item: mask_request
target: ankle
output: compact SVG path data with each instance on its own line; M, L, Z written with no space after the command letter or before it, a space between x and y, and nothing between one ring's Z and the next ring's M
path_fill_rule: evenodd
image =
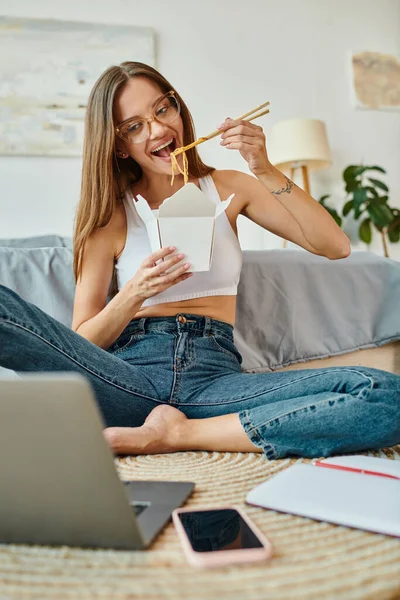
M181 428L179 432L179 442L182 450L188 451L207 450L204 446L204 431L205 419L187 419L186 421L181 423Z
M191 450L191 442L192 420L186 418L182 419L179 419L174 425L169 432L170 434L170 444L174 449L176 451L182 451Z

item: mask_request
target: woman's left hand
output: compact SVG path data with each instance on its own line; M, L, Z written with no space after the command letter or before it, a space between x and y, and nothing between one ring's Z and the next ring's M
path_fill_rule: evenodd
M268 157L266 146L266 139L262 128L245 120L234 120L227 118L218 128L222 132L220 144L230 149L237 149L248 164L251 172L256 176L266 173L271 167Z

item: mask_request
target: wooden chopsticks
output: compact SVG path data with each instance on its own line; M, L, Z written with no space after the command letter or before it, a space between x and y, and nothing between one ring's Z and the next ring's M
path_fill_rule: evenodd
M265 102L267 103L262 104L248 112L236 118L235 120L244 120L251 121L258 118L270 112L269 109L263 110L270 105L270 102ZM194 142L186 146L176 149L173 153L174 157L196 146L221 134L221 130L218 129L206 136L201 137Z

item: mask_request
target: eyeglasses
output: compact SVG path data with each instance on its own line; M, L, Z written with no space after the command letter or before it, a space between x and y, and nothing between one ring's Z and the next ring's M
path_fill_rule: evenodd
M129 143L135 144L143 142L150 136L151 132L150 125L152 121L156 121L162 124L168 124L173 122L180 113L180 105L173 89L159 99L153 110L153 114L151 118L137 117L129 119L123 122L115 128L115 132L120 138Z

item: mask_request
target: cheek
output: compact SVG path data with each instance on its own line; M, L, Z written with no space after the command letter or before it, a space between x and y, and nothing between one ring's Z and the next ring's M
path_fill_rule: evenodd
M181 141L185 140L184 139L184 129L182 119L183 118L179 117L179 121L177 121L175 128L176 131Z
M140 164L142 163L148 158L145 152L145 146L146 142L144 142L139 144L133 145L131 145L129 149L129 154L136 162Z

